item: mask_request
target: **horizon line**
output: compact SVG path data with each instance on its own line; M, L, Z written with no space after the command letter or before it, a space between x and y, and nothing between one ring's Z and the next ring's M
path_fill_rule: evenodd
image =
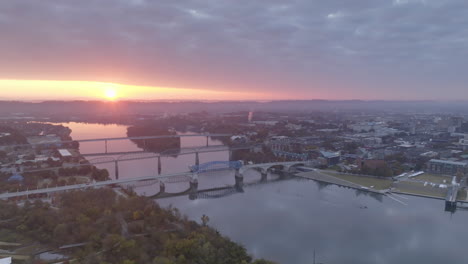
M224 102L254 102L258 103L281 102L306 102L311 101L334 102L405 102L409 103L414 102L431 102L438 103L447 102L445 103L454 102L468 102L468 99L407 99L409 100L401 99L272 99L268 100L250 99L240 99L236 100L222 99L211 99L207 100L195 99L162 99L148 100L140 99L114 100L84 99L79 98L73 99L30 99L32 100L16 99L0 98L0 103L10 102L11 103L17 102L18 103L37 103L60 102L86 102L93 103L97 102L110 104L127 103L147 103L168 102L172 103L189 102L209 103Z

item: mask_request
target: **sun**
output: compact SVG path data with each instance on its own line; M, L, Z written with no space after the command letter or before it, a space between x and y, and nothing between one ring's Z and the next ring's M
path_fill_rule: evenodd
M104 95L107 100L111 100L112 101L117 99L117 91L114 89L108 88L110 89L106 89Z

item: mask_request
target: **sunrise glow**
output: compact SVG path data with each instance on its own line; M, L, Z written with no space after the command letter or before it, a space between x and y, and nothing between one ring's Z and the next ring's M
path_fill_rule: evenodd
M104 95L107 100L111 100L112 101L117 99L117 94L116 90L111 88L107 88Z
M0 80L0 99L39 100L105 100L109 101L124 100L241 100L272 99L269 94L208 90L204 89L191 89L164 87L128 85L124 84L102 82L86 81L39 80Z

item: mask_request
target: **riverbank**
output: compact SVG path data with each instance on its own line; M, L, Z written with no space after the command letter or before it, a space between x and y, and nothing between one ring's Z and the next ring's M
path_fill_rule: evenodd
M444 200L446 196L448 189L444 188L437 188L425 183L416 181L393 181L389 179L368 176L352 175L330 171L314 170L313 171L297 173L296 176L308 179L347 187L381 194L392 193L401 194L433 199ZM460 191L457 197L457 202L466 203L467 202L467 194L466 190L460 190Z
M44 253L45 258L64 254L68 259L76 259L75 263L179 263L181 259L197 260L201 263L213 264L222 263L231 264L244 263L248 264L273 263L265 260L254 260L242 246L221 235L218 231L208 225L209 219L205 219L200 224L183 216L177 208L171 208L163 209L151 199L133 194L126 197L118 196L112 189L94 189L96 190L75 191L62 194L57 198L59 202L55 209L46 204L39 201L24 207L20 207L0 200L0 206L4 209L0 221L15 218L35 220L21 222L13 221L3 222L0 226L0 230L6 230L12 234L11 239L4 242L21 244L18 238L23 236L32 242L30 246L35 248L34 253L26 254L21 247L4 253L13 256L19 261L21 257L32 258ZM35 245L44 245L40 249Z
M333 184L340 186L352 188L356 189L365 190L371 192L382 194L386 193L385 192L380 190L372 189L359 183L346 180L323 173L318 170L313 170L315 171L303 172L295 174L298 177L309 179L317 181L322 182Z

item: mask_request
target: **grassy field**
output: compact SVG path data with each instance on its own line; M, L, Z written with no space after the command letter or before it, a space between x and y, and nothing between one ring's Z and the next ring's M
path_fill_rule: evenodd
M0 246L4 243L14 243L25 244L33 242L29 239L25 238L25 237L14 232L9 230L0 228L0 237L1 241Z
M436 197L445 198L446 194L446 189L441 189L432 187L428 185L429 186L424 186L424 184L419 182L414 182L406 181L399 184L397 184L396 189L397 191L419 195L431 196Z
M467 197L467 191L465 190L459 190L458 194L457 195L457 200L461 200L465 201Z
M424 173L426 174L424 174L414 177L414 179L430 182L438 184L444 184L444 179L446 182L446 184L450 184L450 183L452 179L450 176L446 176L430 174Z
M336 172L330 171L323 171L325 174L354 183L377 190L382 190L389 189L392 185L392 181L390 180L369 177L352 175L342 174Z

